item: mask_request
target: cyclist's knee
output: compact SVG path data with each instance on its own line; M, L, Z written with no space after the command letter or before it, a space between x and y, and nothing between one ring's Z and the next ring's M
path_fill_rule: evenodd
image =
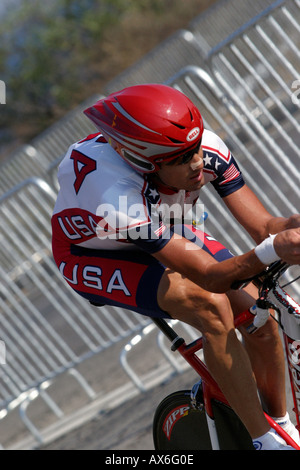
M199 313L201 321L201 330L203 335L207 338L211 335L217 336L221 335L226 334L232 329L233 325L233 316L229 300L225 294L216 294L207 292L205 298L202 298L201 309Z
M199 330L204 335L210 334L215 335L226 334L232 328L233 322L233 316L229 300L225 294L217 294L205 291L197 287L187 290L178 288L171 307L168 312L172 317L188 323Z

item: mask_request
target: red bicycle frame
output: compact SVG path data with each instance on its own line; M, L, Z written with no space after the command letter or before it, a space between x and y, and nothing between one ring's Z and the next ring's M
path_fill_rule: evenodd
M202 385L205 408L210 436L213 448L218 450L218 439L214 424L214 419L212 405L212 399L215 399L227 405L229 405L226 399L215 381L212 377L202 360L195 354L203 348L203 342L201 337L187 345L183 338L179 337L176 333L168 324L165 320L158 318L152 318L154 322L169 339L172 343L171 350L179 352L182 356L200 376L202 380ZM265 412L265 416L271 427L285 440L287 444L300 451L300 448L286 432ZM252 321L254 316L249 309L239 314L235 319L235 328ZM300 430L299 415L299 410L297 404L297 400L293 376L293 371L289 368L291 385L295 407L293 411L295 412L297 421L297 429ZM289 348L288 336L283 331L286 348ZM287 350L287 358L289 356Z

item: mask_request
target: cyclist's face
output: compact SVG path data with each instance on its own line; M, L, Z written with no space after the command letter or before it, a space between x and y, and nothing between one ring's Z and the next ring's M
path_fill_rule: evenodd
M181 161L180 157L175 162L169 163L162 163L160 169L157 173L157 175L164 184L177 190L184 189L188 191L191 191L199 189L203 186L204 182L203 169L203 152L201 146L193 155L191 159L187 162Z

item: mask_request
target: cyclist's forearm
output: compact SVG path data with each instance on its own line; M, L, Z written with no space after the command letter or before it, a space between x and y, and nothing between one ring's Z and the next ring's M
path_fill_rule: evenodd
M288 218L276 217L271 218L268 222L266 229L265 237L266 237L270 234L275 234L288 229L300 227L300 214L294 214Z
M230 290L231 286L234 281L247 279L261 272L266 267L256 255L253 250L245 254L231 258L225 261L218 262L203 250L187 240L181 238L174 235L168 244L162 250L152 255L166 266L186 277L196 284L208 291L218 293L224 293Z
M185 276L193 282L206 290L217 293L225 293L230 289L233 282L250 278L258 274L268 265L280 258L288 264L300 264L300 228L290 230L286 230L280 233L275 237L270 237L262 242L259 246L245 254L228 259L219 263L212 257L198 246L184 238L174 234L170 241L158 252L153 254L161 263L173 270Z
M253 250L245 254L223 262L219 264L220 274L217 266L209 267L209 275L208 280L213 286L214 276L224 275L224 282L231 282L231 275L235 276L235 280L241 280L249 278L258 273L267 266L280 259L291 265L300 264L300 228L294 228L285 230L275 235L270 235ZM233 271L230 273L230 268ZM205 287L209 290L211 288Z
M236 278L234 280L244 280L257 274L267 266L280 259L291 265L300 264L300 228L288 229L281 232L277 235L271 236L265 240L253 250L243 255L224 261L217 266L213 265L208 267L207 278L207 284L206 289L210 291L212 285L214 290L218 292L216 289L219 281L219 277L223 275L224 283L224 289L228 288L228 285L232 283L232 276Z
M207 267L203 280L201 282L203 288L209 291L219 293L224 293L229 291L234 281L248 279L260 273L266 266L258 259L253 250L247 253L221 262L217 264L212 264Z

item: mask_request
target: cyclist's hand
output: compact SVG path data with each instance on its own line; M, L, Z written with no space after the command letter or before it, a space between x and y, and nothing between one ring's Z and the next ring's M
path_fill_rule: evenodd
M288 223L288 228L296 228L300 227L300 214L295 214L290 217L289 216Z
M274 248L279 257L284 261L289 264L293 265L300 264L300 228L293 229L289 229L281 232L277 234L274 240Z

